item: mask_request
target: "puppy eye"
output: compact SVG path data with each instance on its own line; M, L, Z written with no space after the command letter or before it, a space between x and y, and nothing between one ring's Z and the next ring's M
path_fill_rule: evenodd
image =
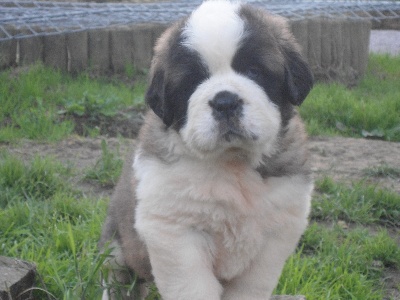
M261 69L257 67L249 67L245 70L244 74L249 78L254 80L260 78L262 74Z

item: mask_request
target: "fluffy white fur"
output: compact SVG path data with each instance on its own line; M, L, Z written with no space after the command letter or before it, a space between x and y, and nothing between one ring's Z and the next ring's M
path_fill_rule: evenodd
M244 27L243 20L238 16L237 11L239 7L239 3L232 3L228 1L219 0L213 1L206 1L196 10L192 14L184 29L183 34L185 37L184 45L197 51L202 57L212 73L228 71L230 67L231 60L244 34Z
M189 149L201 156L219 156L229 148L239 147L240 148L245 148L253 153L252 159L256 165L261 161L261 154L269 156L274 152L281 121L278 108L271 102L266 94L259 86L249 79L232 71L225 73L212 76L198 87L189 100L189 104L187 122L180 132L183 140ZM211 99L220 91L228 91L237 94L243 101L243 115L241 118L241 130L248 139L235 139L231 141L227 141L221 137L218 127L218 121L213 118L212 113L212 109L208 102Z
M224 160L206 162L187 158L172 167L159 162L147 160L139 154L136 158L135 173L140 182L137 189L139 201L136 214L136 228L146 240L157 285L165 299L222 299L237 300L254 299L267 299L276 284L286 257L292 252L307 223L306 219L309 209L309 202L312 186L300 177L270 178L264 182L245 162ZM217 278L224 280L234 280L223 289Z

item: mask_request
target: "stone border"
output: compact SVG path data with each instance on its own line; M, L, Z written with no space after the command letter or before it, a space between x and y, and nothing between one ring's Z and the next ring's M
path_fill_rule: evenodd
M319 81L323 81L327 82L334 81L340 82L350 86L357 84L359 80L365 73L368 61L369 45L371 24L368 20L319 18L317 19L306 19L291 22L291 27L294 35L303 49L303 53L307 58L315 77Z
M18 259L0 256L0 299L5 300L25 300L32 299L32 290L30 290L34 284L36 272L36 267L35 265Z

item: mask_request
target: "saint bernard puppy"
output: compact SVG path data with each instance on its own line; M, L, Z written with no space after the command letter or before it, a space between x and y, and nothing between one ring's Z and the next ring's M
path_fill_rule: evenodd
M136 153L126 161L123 173L111 201L100 243L101 247L111 252L106 263L109 269L104 280L106 288L102 299L143 299L146 295L146 283L154 280L163 300L249 300L268 299L277 283L285 261L293 251L307 225L313 183L308 158L304 128L295 107L301 104L313 86L312 75L284 19L249 5L225 0L210 0L203 3L190 16L167 29L156 45L150 73L150 84L145 98L150 109L140 132ZM117 287L133 285L137 287L136 291Z

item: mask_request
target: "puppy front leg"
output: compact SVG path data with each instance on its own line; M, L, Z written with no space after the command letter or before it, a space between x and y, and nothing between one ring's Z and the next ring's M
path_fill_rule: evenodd
M274 289L277 284L285 262L288 257L294 250L301 233L297 230L293 228L293 232L280 236L272 236L268 238L267 243L257 257L253 261L249 267L240 275L229 282L224 287L223 300L265 300L269 299Z
M155 281L163 300L219 300L222 293L222 288L220 284L213 274L210 255L205 237L193 229L187 228L181 228L158 223L160 224L152 224L151 229L147 224L146 229L141 231L147 245Z

